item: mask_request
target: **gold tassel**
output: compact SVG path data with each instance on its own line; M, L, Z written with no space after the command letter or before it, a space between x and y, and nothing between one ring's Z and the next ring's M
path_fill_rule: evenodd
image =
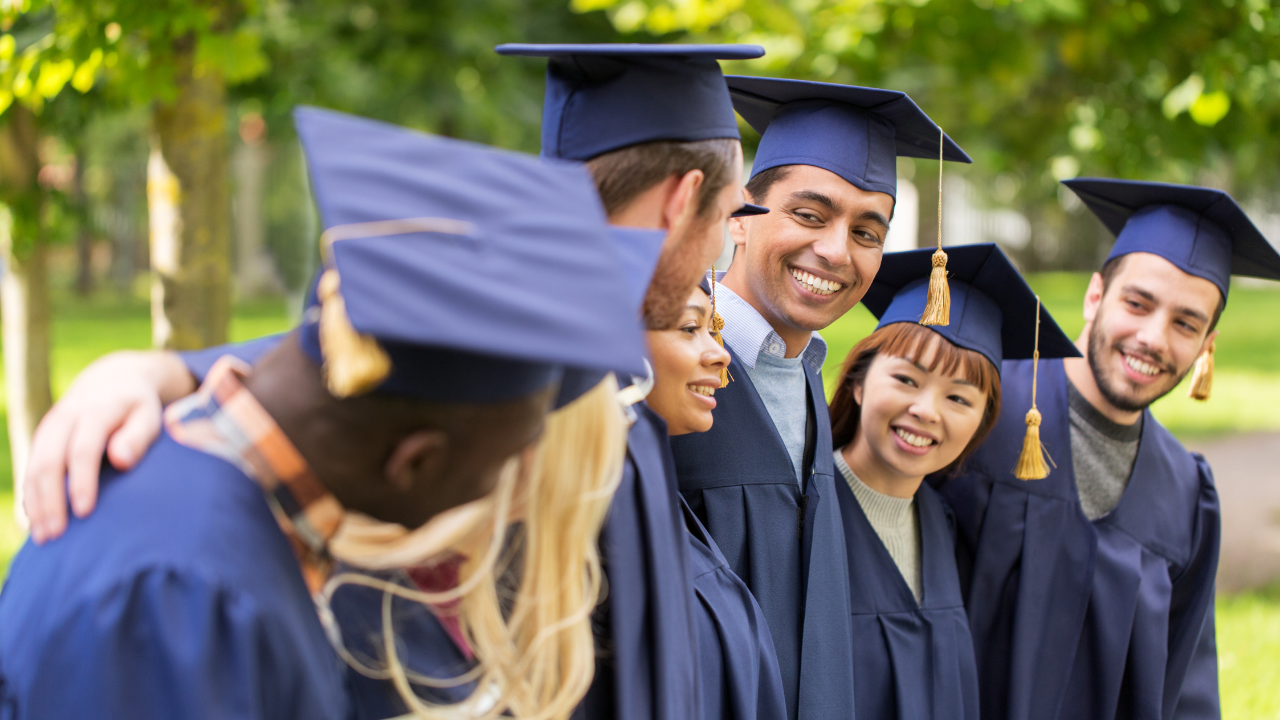
M710 276L712 314L711 325L711 335L720 346L724 348L724 342L722 336L722 331L726 323L716 310L716 289L715 270L713 265ZM732 379L727 365L719 370L720 388L726 388Z
M950 297L946 271L947 255L940 247L932 256L932 269L930 275L926 305L919 324L929 326L945 326L949 324Z
M942 247L942 172L944 141L945 135L940 129L939 152L938 216L938 227L937 232L938 248L932 257L932 263L925 310L920 321L921 326L947 326L949 322L950 299L946 268L948 258Z
M1021 453L1014 470L1015 478L1022 480L1040 480L1048 476L1049 470L1044 458L1044 449L1040 439L1040 428L1042 417L1036 406L1039 355L1038 348L1038 337L1040 321L1040 300L1037 295L1036 319L1033 364L1032 406L1025 418L1027 428Z
M1014 472L1016 478L1022 480L1036 480L1043 479L1048 476L1049 471L1043 455L1039 429L1042 419L1041 415L1037 409L1033 407L1027 414L1025 420L1027 428L1021 453Z
M1209 399L1213 380L1215 343L1211 341L1209 345L1196 361L1194 365L1188 396L1198 401L1205 401Z
M335 397L344 398L362 394L374 388L388 376L391 370L390 358L373 337L360 334L352 325L345 309L345 303L339 291L340 282L337 270L329 269L322 275L317 291L321 304L319 332L328 389Z

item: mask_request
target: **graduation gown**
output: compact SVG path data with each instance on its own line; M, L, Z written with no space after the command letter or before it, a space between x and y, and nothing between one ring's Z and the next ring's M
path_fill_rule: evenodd
M272 514L260 486L227 461L180 445L164 433L134 470L123 476L104 464L99 505L86 520L72 518L65 536L42 547L28 542L16 557L0 599L0 718L261 718L338 719L349 715L341 661L329 643L291 547Z
M402 598L392 597L392 619L400 661L407 671L448 682L472 669L474 662L457 645L431 610L420 603ZM383 590L358 585L344 585L334 593L330 606L345 649L368 668L380 670L387 668L382 622ZM410 710L391 680L369 677L350 667L346 667L347 687L351 700L354 719L361 720L378 720L406 715ZM427 703L444 704L461 702L471 695L475 684L469 682L447 687L434 687L423 684L412 684L415 693ZM403 571L376 572L351 570L415 590L419 589Z
M1002 372L1003 411L994 431L965 466L966 473L937 485L956 513L962 574L979 669L982 717L1020 720L1066 718L1215 718L1219 716L1212 611L1221 517L1211 471L1201 456L1189 453L1145 410L1138 453L1130 482L1117 507L1093 523L1081 511L1073 473L1069 429L1067 380L1062 360L1041 361L1038 401L1042 415L1041 438L1057 465L1045 480L1024 482L1011 475L1025 435L1024 414L1031 404L1032 361L1005 361Z
M696 517L682 500L682 507L687 525L690 554L690 571L697 604L693 611L698 631L700 717L706 720L783 720L787 717L780 673L770 632L762 611L743 581L732 572L720 551Z
M852 606L856 717L886 720L978 720L978 680L973 647L955 561L954 522L945 504L928 484L922 484L914 499L920 530L923 593L919 604L846 482L838 482L836 490L846 534Z
M697 633L692 613L693 593L687 569L687 539L679 503L665 422L642 402L632 406L637 415L628 435L628 451L622 478L603 527L600 542L608 592L595 616L602 652L597 653L596 678L575 718L661 719L682 720L696 716Z
M633 406L637 418L628 432L628 450L621 479L601 532L600 544L606 580L604 599L593 617L599 647L594 680L575 717L626 720L683 720L694 716L697 706L696 687L697 651L695 625L691 612L693 592L687 569L687 542L665 422L642 402ZM218 358L228 353L252 364L287 336L275 335L243 343L181 354L194 376L201 378Z
M718 392L714 426L710 431L671 438L681 493L718 546L733 572L746 583L765 614L776 650L790 719L847 717L853 704L853 658L847 557L835 487L830 424L820 376L806 364L802 364L807 378L811 448L805 455L805 488L800 489L789 454L746 370L735 357L729 368L735 380Z

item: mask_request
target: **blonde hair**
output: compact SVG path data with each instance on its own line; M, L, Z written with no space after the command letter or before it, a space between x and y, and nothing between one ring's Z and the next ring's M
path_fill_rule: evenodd
M350 517L330 546L336 557L372 570L414 566L454 555L463 557L457 586L443 592L423 592L358 573L343 573L332 578L323 590L326 602L342 584L362 585L383 590L382 623L384 668L372 668L357 660L338 642L338 652L358 673L392 681L414 716L423 718L492 717L506 715L527 720L567 719L585 695L593 677L595 648L590 619L603 583L597 538L620 477L625 454L627 425L612 374L583 396L548 416L545 432L532 451L509 461L493 495L443 514L415 532L360 516ZM405 668L399 659L391 610L393 596L422 603L439 612L449 602L478 664L469 672L454 678L427 678ZM413 686L454 687L475 681L475 690L459 704L433 704L414 693Z

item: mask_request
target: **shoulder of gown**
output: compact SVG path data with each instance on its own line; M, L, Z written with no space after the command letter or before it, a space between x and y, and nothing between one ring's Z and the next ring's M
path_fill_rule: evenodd
M340 665L327 640L291 550L255 484L235 468L218 459L181 446L164 435L134 471L123 475L105 470L99 506L91 517L73 520L63 538L43 546L28 545L19 553L0 599L0 705L20 717L185 718L335 718L347 715Z

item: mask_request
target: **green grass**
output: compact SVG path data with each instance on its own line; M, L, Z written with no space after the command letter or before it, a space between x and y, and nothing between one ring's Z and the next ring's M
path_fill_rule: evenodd
M1181 438L1199 437L1251 430L1280 430L1280 289L1237 286L1232 287L1229 304L1218 325L1220 333L1216 346L1213 397L1203 404L1186 398L1185 383L1151 408L1159 421ZM1083 328L1082 303L1089 277L1081 273L1046 273L1029 276L1030 283L1068 336L1074 339ZM825 385L830 392L838 379L840 365L854 345L874 329L875 319L860 305L823 332L830 350L823 372Z
M1219 650L1219 678L1222 703L1222 717L1234 720L1274 720L1280 717L1280 585L1265 590L1228 597L1219 597L1217 604L1217 639Z

